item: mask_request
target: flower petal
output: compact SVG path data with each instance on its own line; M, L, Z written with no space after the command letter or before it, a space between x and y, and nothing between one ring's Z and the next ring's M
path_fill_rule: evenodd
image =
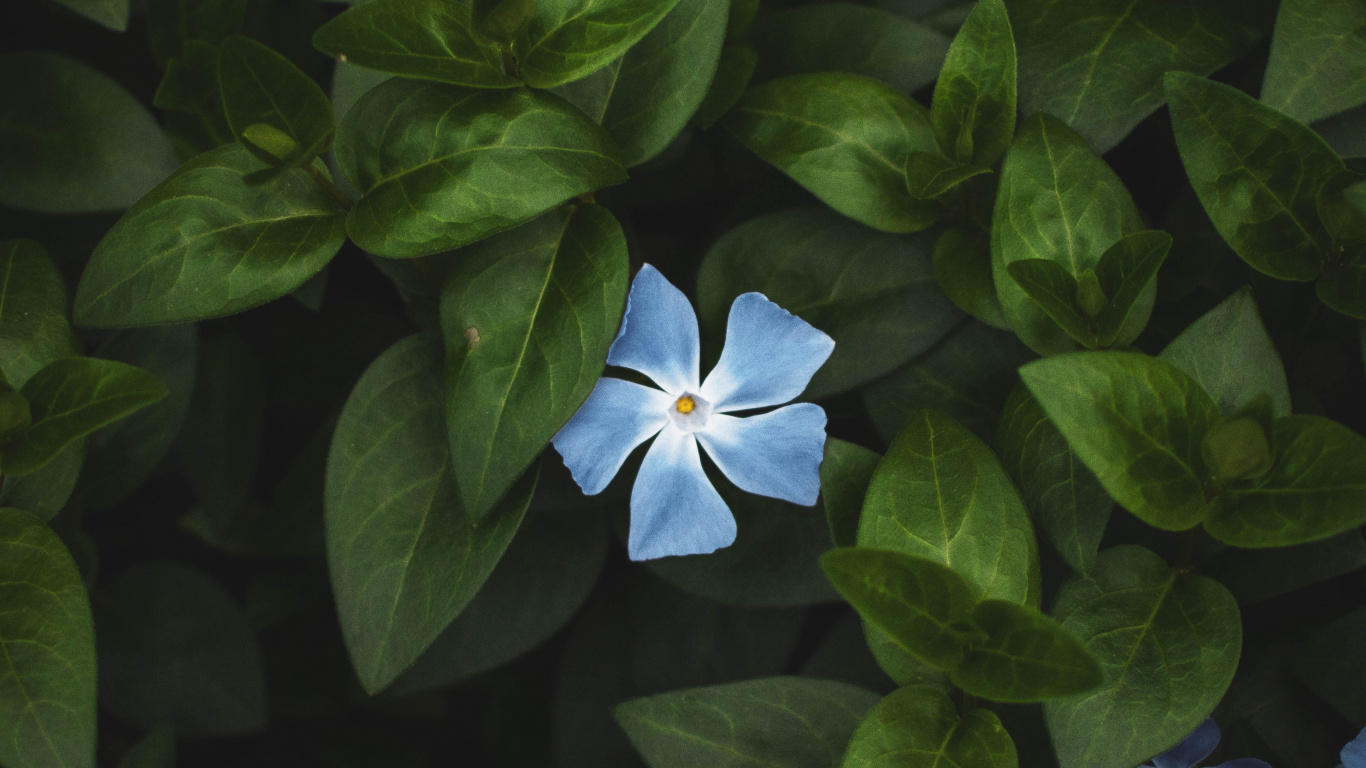
M1218 725L1212 718L1208 718L1189 735L1179 743L1165 752L1153 758L1154 768L1192 768L1214 751L1220 741L1221 735Z
M825 438L826 415L821 407L810 403L799 403L762 414L743 418L713 413L705 429L695 434L708 454L727 477L738 487L749 492L809 506L816 504L820 487L819 471Z
M645 264L634 279L628 296L626 310L618 336L610 348L607 359L608 364L630 368L648 376L664 390L676 396L697 391L699 378L699 334L696 314L685 296L651 265Z
M561 455L575 480L587 496L600 493L616 474L631 451L660 430L668 422L667 412L673 401L671 396L659 390L618 379L605 377L600 379L584 403L551 441Z
M628 552L631 560L645 560L674 555L705 554L734 543L736 533L736 523L730 511L704 473L694 436L670 426L662 430L645 457L632 491Z
M1363 728L1354 739L1346 744L1340 752L1340 758L1344 768L1366 768L1366 728Z
M814 374L832 353L835 343L829 336L758 293L750 292L737 297L730 310L725 343L720 359L703 384L700 393L719 412L736 411L785 403L800 395Z

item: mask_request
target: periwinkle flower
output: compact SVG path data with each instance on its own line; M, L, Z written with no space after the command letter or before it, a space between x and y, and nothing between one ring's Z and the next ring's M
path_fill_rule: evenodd
M711 552L733 543L737 532L734 517L704 473L699 454L699 443L727 478L744 491L810 506L818 499L826 420L822 407L808 403L793 404L746 418L731 413L780 405L797 397L834 349L833 339L756 292L738 296L730 308L725 344L716 366L700 384L700 349L697 317L685 296L647 263L632 283L621 328L606 361L647 375L660 390L607 376L600 379L583 405L552 440L583 492L591 496L604 490L633 449L653 437L632 489L628 552L632 560Z
M1341 764L1337 768L1366 768L1366 728L1363 728L1353 740L1344 745L1340 753Z
M1220 729L1213 719L1208 718L1179 744L1152 759L1153 768L1193 768L1210 755L1218 745L1221 738ZM1272 768L1268 764L1258 758L1238 758L1209 768Z

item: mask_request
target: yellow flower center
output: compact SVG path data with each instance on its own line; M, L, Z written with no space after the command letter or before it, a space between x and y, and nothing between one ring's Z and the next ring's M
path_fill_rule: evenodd
M682 414L687 414L693 411L695 407L695 401L691 396L685 395L676 400L675 407L678 412Z

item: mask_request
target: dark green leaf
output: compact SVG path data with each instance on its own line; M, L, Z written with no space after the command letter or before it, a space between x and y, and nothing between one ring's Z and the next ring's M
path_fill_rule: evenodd
M119 32L124 32L127 27L130 10L129 0L58 0L64 5L83 16L109 29Z
M369 91L351 110L341 126L336 149L338 163L364 196L347 217L347 233L364 249L377 255L405 258L434 253L465 245L522 223L582 193L625 181L626 175L610 138L579 111L554 95L523 89L485 91L395 78Z
M408 77L432 80L479 88L508 88L520 85L520 81L504 73L502 57L497 46L480 39L471 28L471 12L468 5L444 0L378 0L363 5L359 4L334 18L314 33L313 44L324 53L362 67Z
M726 114L742 96L754 73L757 62L757 55L754 49L747 45L727 45L722 50L717 67L705 96L692 117L693 124L702 129L709 128Z
M863 643L873 657L875 662L885 676L891 678L897 685L924 685L947 692L953 690L946 673L930 665L903 649L900 643L874 624L867 621L861 621Z
M1366 720L1366 690L1359 684L1366 672L1366 662L1360 652L1361 638L1366 631L1366 608L1359 607L1323 627L1319 628L1297 648L1293 658L1295 676L1344 717L1354 723Z
M908 686L900 689L883 698L867 715L854 733L840 768L939 768L944 765L965 768L1016 768L1018 761L1015 745L995 714L985 709L973 709L960 717L951 699L940 690L922 686Z
M159 725L152 730L126 753L119 763L117 768L175 768L175 746L174 733L167 725Z
M935 243L934 270L936 278L945 294L959 307L984 323L999 328L1009 328L1001 307L992 276L990 241L986 234L974 228L954 227L943 232Z
M1284 280L1311 280L1318 275L1329 252L1329 236L1318 219L1316 200L1320 186L1346 169L1331 148L1311 130L1229 86L1184 73L1170 73L1165 80L1176 140L1189 179L1219 233L1238 255L1257 270Z
M1201 441L1218 417L1217 406L1195 381L1169 363L1137 353L1091 351L1031 362L1021 369L1021 377L1072 448L1114 499L1147 523L1166 530L1186 530L1204 519L1209 509L1204 496L1204 463L1200 449Z
M973 643L964 661L951 675L952 683L968 693L995 701L1028 702L1056 699L1086 692L1102 683L1102 673L1097 659L1071 634L1056 622L1033 608L999 600L984 600L973 609L971 619L973 625L986 634L985 640Z
M501 42L510 42L516 34L527 22L534 13L535 7L535 0L475 0L471 3L472 15L472 25L482 35L489 39Z
M613 710L616 719L651 768L687 768L704 765L714 768L737 768L777 764L792 768L820 768L836 765L860 719L878 702L877 694L844 683L806 678L774 677L665 693L621 703Z
M147 0L148 35L152 54L158 66L165 68L169 59L183 56L189 41L200 41L216 48L226 37L240 31L249 0Z
M1172 571L1158 556L1138 546L1119 546L1101 553L1091 574L1066 582L1055 600L1053 616L1099 660L1105 677L1098 691L1045 704L1046 718L1061 768L1129 768L1176 744L1200 724L1224 695L1237 666L1243 636L1237 603L1223 586L1205 577Z
M1318 280L1315 287L1318 298L1329 307L1350 317L1366 320L1366 248L1360 245L1348 246L1348 258L1330 266Z
M532 87L547 88L584 77L617 59L656 26L680 0L541 0L527 25L513 42L512 49L520 65L522 78Z
M307 164L330 147L335 130L331 103L316 83L287 59L267 46L245 37L227 38L220 50L218 77L224 113L234 136L258 157L269 164L297 167ZM258 136L271 129L289 139L279 149L293 146L293 150L282 152L265 144Z
M200 40L185 40L183 53L167 62L164 75L153 98L153 105L168 111L166 118L172 141L178 154L188 160L203 151L234 142L234 137L223 112L223 102L218 80L219 47Z
M1358 531L1351 531L1317 542L1288 547L1252 550L1228 548L1205 568L1209 573L1228 588L1242 606L1253 605L1366 567L1366 538Z
M1285 0L1280 3L1271 50L1261 90L1261 102L1306 124L1342 112L1366 102L1366 8L1354 0Z
M68 319L67 283L40 244L30 240L16 239L0 241L0 318L0 371L11 387L20 388L36 372L54 360L79 354L80 348Z
M521 482L482 526L473 526L461 506L449 460L442 403L440 341L420 334L398 342L375 361L358 382L341 414L328 461L325 494L328 559L344 639L363 687L372 694L384 688L409 666L465 607L486 580L518 529L534 486L534 475Z
M34 472L20 477L5 477L0 483L0 505L20 508L44 521L49 521L65 507L73 492L82 473L82 466L87 454L85 441L79 440L67 445L53 460Z
M926 236L894 235L871 230L824 208L801 208L755 218L728 232L713 245L698 272L699 318L705 333L721 337L733 300L744 292L757 291L831 336L836 341L834 353L808 384L803 399L815 399L862 385L908 362L942 338L961 317L939 289L932 273L930 241Z
M979 0L954 38L937 81L932 102L931 121L941 153L959 163L982 167L990 166L1006 152L1014 133L1016 106L1016 50L1006 9L1002 0Z
M61 540L42 522L17 508L0 509L0 601L6 608L0 615L0 647L4 648L7 662L0 673L0 763L17 768L60 766L67 768L95 768L96 713L95 708L96 665L94 628L82 578Z
M1171 248L1172 237L1166 232L1151 230L1131 234L1122 238L1105 251L1095 268L1095 274L1108 302L1094 318L1101 346L1110 346L1130 324L1131 315L1145 294L1153 294L1157 273ZM1146 326L1147 318L1145 311L1142 325Z
M872 654L865 639L861 618L854 612L848 612L824 635L815 649L802 665L800 671L803 676L847 682L879 693L888 693L897 686L880 667ZM928 667L924 668L938 674L942 674Z
M244 175L267 167L239 145L232 145L208 152L189 162L130 209L101 240L83 274L75 296L75 317L79 325L104 327L169 323L217 317L249 309L287 294L320 270L335 254L344 241L343 220L333 201L318 189L303 170L290 169L264 184L246 185Z
M594 204L559 208L523 226L469 248L447 281L441 299L441 323L445 344L445 412L454 476L467 512L475 523L487 515L585 400L601 374L624 311L628 279L626 239L609 211Z
M1031 258L1010 262L1006 266L1009 276L1047 316L1080 344L1092 349L1100 345L1093 319L1087 317L1078 305L1078 281L1066 267L1048 259Z
M914 232L929 227L938 215L930 202L914 199L906 188L905 169L909 154L935 150L927 109L890 86L864 76L829 72L789 76L750 88L722 122L746 147L797 181L837 211L874 228L892 232Z
M79 61L53 52L25 52L0 55L0 205L53 213L77 213L126 209L176 168L176 158L162 129L145 108L109 76Z
M913 152L908 156L906 169L907 187L910 194L918 199L933 199L945 194L962 182L975 176L990 172L990 168L986 166L959 164L936 153L922 152Z
M825 443L823 460L820 467L822 499L834 544L840 547L855 546L860 517L869 484L881 456L874 451L833 437L828 437Z
M207 523L215 529L227 529L231 519L249 500L254 488L262 437L266 393L263 374L255 354L246 340L234 333L204 340L199 351L197 373L193 375L194 387L184 418L183 436L177 445L177 456L190 486L199 500Z

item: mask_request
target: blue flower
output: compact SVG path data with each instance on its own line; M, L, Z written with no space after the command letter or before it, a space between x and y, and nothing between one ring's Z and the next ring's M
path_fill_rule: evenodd
M1337 768L1366 768L1366 728L1363 728L1354 739L1343 747L1340 753L1341 764Z
M834 340L758 293L744 293L731 304L725 346L715 367L701 384L697 317L685 296L647 263L633 280L621 328L608 354L607 363L633 369L651 378L660 390L610 377L601 378L583 405L552 440L583 492L591 496L604 490L632 450L654 436L632 489L628 552L632 560L711 552L733 543L737 532L734 517L704 473L698 449L699 442L726 477L744 491L810 506L818 499L826 420L823 408L806 402L743 418L728 414L786 403L800 394L834 349Z
M1193 768L1212 753L1219 743L1221 736L1220 729L1213 719L1207 718L1199 727L1174 747L1152 759L1153 768ZM1268 764L1258 758L1238 758L1210 768L1271 768Z

